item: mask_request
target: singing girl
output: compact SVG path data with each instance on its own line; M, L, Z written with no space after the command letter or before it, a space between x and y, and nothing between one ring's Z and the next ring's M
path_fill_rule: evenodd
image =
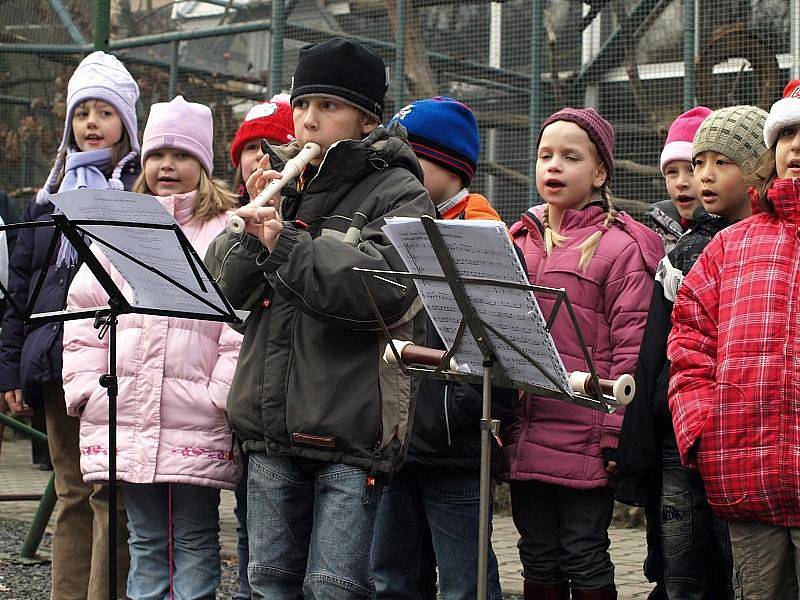
M531 284L566 289L599 377L611 379L633 372L646 319L656 265L664 252L658 235L613 207L609 185L613 172L613 127L594 110L565 108L548 117L541 127L536 152L536 187L545 204L529 209L511 229L512 236L523 251ZM616 598L613 564L609 555L607 529L612 517L617 442L623 414L622 408L611 414L525 393L515 412L515 419L504 437L510 468L513 519L522 539L518 543L523 570L525 599L570 598L603 600ZM561 311L551 332L567 371L588 370L581 346L565 311ZM547 317L553 307L554 297L539 295L538 300Z
M10 308L5 311L0 339L0 387L9 406L17 413L25 412L28 406L43 405L59 503L56 515L52 552L52 598L108 599L107 533L108 511L107 487L83 482L79 465L79 419L67 414L62 386L62 328L60 324L24 324L21 317ZM122 63L112 55L97 51L83 59L68 82L66 120L55 162L43 187L26 207L22 221L50 221L55 207L49 200L50 194L77 189L130 189L139 171L136 105L139 95L138 85ZM72 246L64 238L49 263L46 258L53 231L48 228L20 230L11 258L9 284L10 297L20 306L26 306L42 271L48 272L33 309L34 313L64 310L68 288L81 262ZM124 512L120 504L117 558L118 590L123 591L128 563Z
M175 597L213 600L220 578L218 507L221 489L234 489L241 473L241 461L226 415L226 399L242 338L225 324L148 315L124 315L119 318L117 367L119 382L117 478L121 481L130 534L131 565L128 580L128 596L133 599ZM209 243L226 227L227 211L236 205L236 197L211 176L213 127L211 110L205 105L188 103L180 95L168 103L153 104L144 134L142 152L143 171L133 190L154 195L174 217L198 253L203 256ZM108 337L99 340L90 320L70 321L64 328L64 386L68 413L81 417L81 465L86 481L108 480L108 431L106 391L97 385L98 377L107 370ZM75 309L106 304L107 296L88 269L82 267L70 289L66 304ZM124 294L130 294L129 287L98 250L98 256Z

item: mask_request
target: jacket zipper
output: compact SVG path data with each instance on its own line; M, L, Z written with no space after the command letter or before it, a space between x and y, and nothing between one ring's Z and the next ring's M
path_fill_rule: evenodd
M452 447L452 442L450 426L448 409L449 389L450 389L448 384L445 384L444 396L443 400L444 408L444 412L448 443L448 447Z

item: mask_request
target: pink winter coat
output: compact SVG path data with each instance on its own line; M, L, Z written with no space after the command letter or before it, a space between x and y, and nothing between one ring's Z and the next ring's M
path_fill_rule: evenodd
M134 314L120 316L117 332L117 370L119 381L117 428L117 479L133 483L179 482L234 490L241 474L241 460L226 413L226 401L239 351L241 336L223 323ZM68 414L81 418L80 435L81 469L87 482L108 480L108 419L106 390L98 385L98 378L108 370L108 335L100 341L90 318L64 323L63 381ZM221 214L205 222L191 221L195 196L193 192L158 199L174 216L200 256L204 255L209 244L226 227L227 215ZM84 308L107 304L107 295L87 268L82 266L70 287L67 302L69 308ZM97 249L97 256L129 299L132 290Z
M659 236L624 213L620 213L610 229L604 227L605 212L599 204L592 204L581 210L566 210L562 217L560 233L568 238L562 247L555 247L550 258L545 255L540 217L543 206L531 208L509 231L523 252L531 284L566 289L598 374L602 378L613 378L634 372L651 296L655 269L664 252ZM516 480L532 480L584 489L602 487L609 483L603 460L603 449L616 449L624 411L622 407L609 414L554 399L538 397L525 393L515 412L515 420L506 435L506 455L510 464L510 478ZM562 308L552 330L553 338L568 372L588 369L566 311ZM599 228L604 231L596 252L584 271L578 265L580 254L579 245ZM548 295L536 295L545 317L549 316L555 299Z

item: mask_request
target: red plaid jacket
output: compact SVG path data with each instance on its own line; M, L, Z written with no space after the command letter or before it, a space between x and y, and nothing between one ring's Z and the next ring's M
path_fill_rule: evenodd
M668 353L672 362L669 400L678 446L684 464L698 467L705 483L709 503L716 514L729 521L760 521L782 526L800 527L800 326L800 181L777 180L769 194L778 216L759 213L719 233L709 244L682 284L675 301Z

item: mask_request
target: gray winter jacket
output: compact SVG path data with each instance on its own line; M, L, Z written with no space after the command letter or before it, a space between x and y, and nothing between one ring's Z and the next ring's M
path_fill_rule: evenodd
M379 128L362 141L340 141L329 149L316 174L300 193L284 192L283 207L284 228L274 251L270 254L253 235L224 232L212 243L205 260L234 307L252 309L244 325L244 338L228 401L228 414L245 450L292 455L359 466L377 475L390 474L400 466L404 457L413 410L412 381L380 358L387 341L371 309L364 285L352 267L404 271L401 259L380 230L385 217L434 215L434 208L421 183L421 171L412 150L399 131ZM369 279L367 283L394 338L424 341L424 317L413 284L398 286ZM367 218L356 246L342 240L357 211ZM299 145L282 146L287 159L299 151Z

